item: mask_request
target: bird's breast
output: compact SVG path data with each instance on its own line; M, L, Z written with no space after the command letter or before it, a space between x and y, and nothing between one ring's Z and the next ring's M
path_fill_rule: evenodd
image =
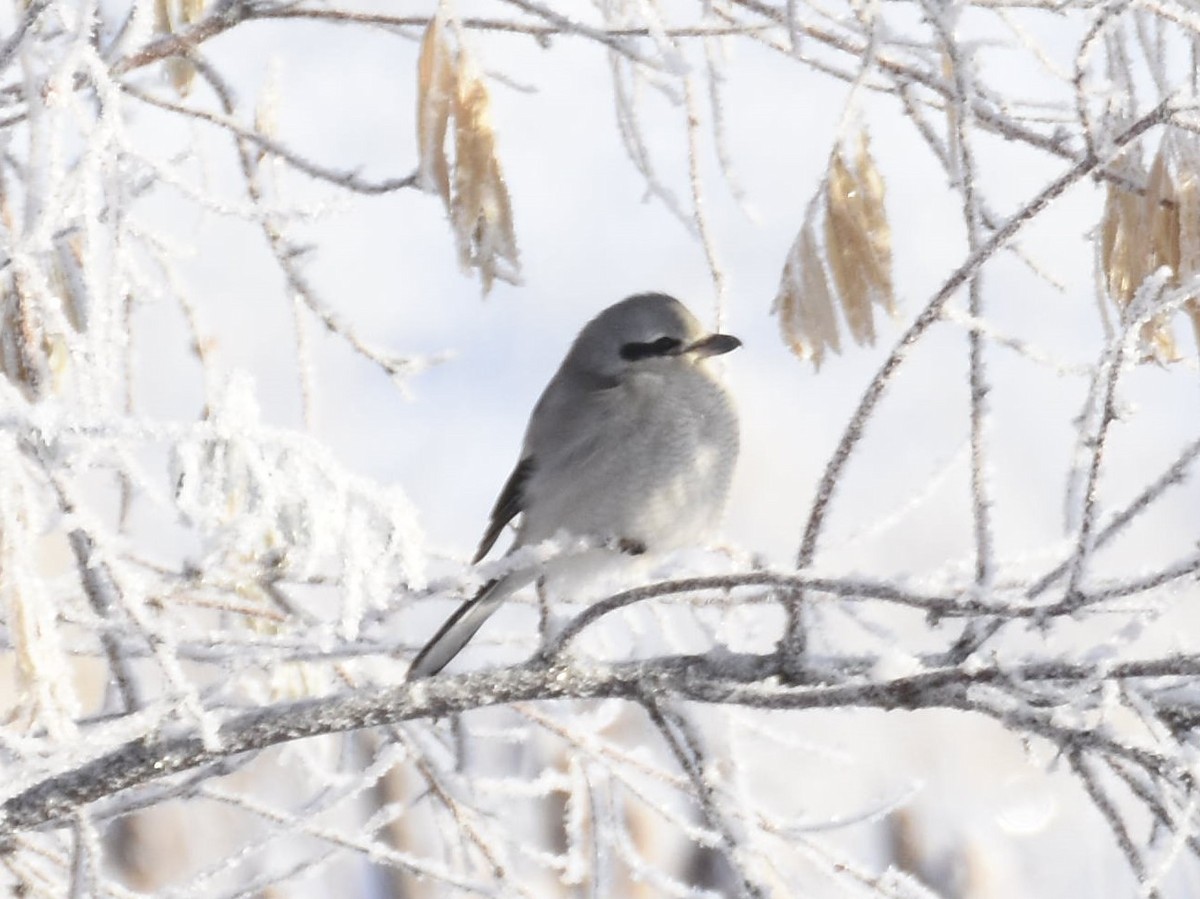
M574 418L573 433L558 434L561 453L541 461L537 481L532 484L518 542L532 543L547 539L561 530L578 536L637 541L652 549L670 549L699 541L713 528L723 508L738 450L738 425L730 398L721 385L699 367L682 362L676 369L645 371L589 398L594 407Z

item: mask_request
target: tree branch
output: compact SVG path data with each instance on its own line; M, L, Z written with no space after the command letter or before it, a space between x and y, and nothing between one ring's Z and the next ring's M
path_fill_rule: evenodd
M0 805L0 849L19 831L51 825L64 826L81 806L163 777L184 772L237 755L311 737L419 719L434 719L476 709L538 700L621 698L641 703L646 695L688 701L780 710L857 707L887 710L945 708L986 712L969 697L970 688L1039 682L1090 683L1138 678L1190 678L1200 675L1200 654L1125 662L1107 667L1057 661L1034 661L1022 665L937 669L877 682L860 676L839 678L835 667L808 670L809 686L791 686L777 680L784 672L777 656L716 651L701 655L666 656L640 662L544 664L536 662L496 670L420 681L269 706L226 719L218 729L216 744L208 749L201 737L189 733L173 736L151 735L135 739L99 757L23 789Z

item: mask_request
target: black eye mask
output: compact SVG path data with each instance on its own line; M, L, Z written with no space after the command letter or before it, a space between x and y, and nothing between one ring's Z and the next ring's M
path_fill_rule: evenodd
M652 342L644 343L633 342L624 344L620 350L621 357L627 361L634 361L657 356L666 356L675 354L682 345L681 341L673 337L663 336Z

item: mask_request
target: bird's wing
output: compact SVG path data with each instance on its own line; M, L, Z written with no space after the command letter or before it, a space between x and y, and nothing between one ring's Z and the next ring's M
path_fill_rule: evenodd
M471 564L479 562L491 549L505 526L519 513L525 508L525 486L533 470L534 465L533 458L527 456L518 463L505 484L490 515L488 526Z
M612 382L577 375L568 379L561 370L550 382L539 399L531 415L520 460L505 484L491 513L489 523L471 564L477 563L490 551L505 526L518 514L526 510L530 499L530 481L536 470L548 471L561 469L563 460L579 453L581 444L590 449L593 435L582 425L590 421L604 421L605 414L592 408L596 397L604 388L613 386Z

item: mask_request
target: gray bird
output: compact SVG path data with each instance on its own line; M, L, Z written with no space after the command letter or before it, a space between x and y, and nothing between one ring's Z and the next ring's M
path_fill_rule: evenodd
M742 344L735 336L707 332L681 302L659 293L632 296L604 310L583 328L533 410L527 429L521 457L499 496L472 564L488 553L509 521L522 514L512 549L536 544L562 534L589 539L627 553L660 552L695 544L711 528L723 509L738 451L738 423L733 401L706 364L708 357L728 353ZM545 565L516 570L491 582L456 610L415 657L407 677L411 680L436 674L456 655L507 597L539 576Z

